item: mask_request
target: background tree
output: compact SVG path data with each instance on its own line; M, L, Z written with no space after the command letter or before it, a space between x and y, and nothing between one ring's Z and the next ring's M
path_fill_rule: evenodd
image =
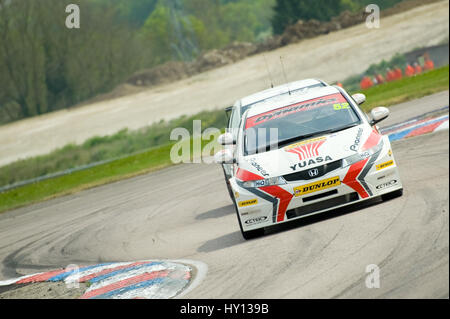
M306 20L315 19L321 21L328 21L333 17L337 16L344 10L354 11L361 10L368 5L375 2L372 0L276 0L272 21L273 31L275 34L279 34L283 33L287 26L295 23L299 20ZM379 6L381 10L391 7L402 0L377 0L375 3Z
M272 21L273 30L275 34L279 34L283 33L286 27L297 22L299 20L306 20L315 19L321 21L327 21L339 14L342 8L341 1L337 0L277 0L274 9L274 15Z
M67 14L64 9L73 0L0 0L0 124L73 106L80 102L111 90L138 70L155 66L171 60L191 61L205 51L224 48L234 41L261 42L274 33L282 33L286 26L300 19L328 20L343 10L358 11L373 0L77 0L81 14L81 29L68 29L65 25ZM401 0L378 0L377 4L383 9Z

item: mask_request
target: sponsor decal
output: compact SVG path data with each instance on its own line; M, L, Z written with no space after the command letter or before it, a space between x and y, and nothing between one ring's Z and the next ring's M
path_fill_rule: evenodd
M353 145L350 146L350 150L357 152L360 144L361 140L360 140L364 129L360 128L359 127L357 135L353 144Z
M339 93L335 93L330 95L297 103L287 106L283 107L260 114L253 116L247 119L246 128L247 129L254 126L259 125L268 121L284 117L291 114L298 112L312 109L325 106L330 106L335 103L346 102L345 98Z
M295 171L298 169L304 168L308 166L314 165L319 163L332 161L333 160L330 156L320 157L321 156L318 157L300 162L289 167L294 171Z
M315 138L306 140L292 144L284 148L287 151L298 147L303 145L307 144L324 140L326 140L326 137L317 137L319 138Z
M255 167L258 171L259 172L260 172L262 176L269 176L269 174L258 164L254 158L253 157L250 161L251 165Z
M392 151L393 150L389 149L388 154L390 156L392 156Z
M330 188L337 186L341 184L339 176L338 176L327 179L293 188L294 189L294 194L296 197L311 193L322 190Z
M381 184L377 186L376 185L376 189L380 190L382 189L391 187L397 184L399 182L396 180L391 180L391 181Z
M258 200L256 199L250 199L252 200L240 201L238 204L239 207L245 207L257 204L258 202Z
M242 211L241 216L246 216L258 213L261 213L261 210L259 209L255 209L257 210L252 210L243 212Z
M319 156L318 149L325 143L326 139L325 137L320 137L322 138L318 138L305 141L294 144L291 145L283 149L287 152L289 152L298 155L300 160L304 160L310 158Z
M268 218L267 216L259 216L261 217L257 217L251 218L245 221L245 224L250 225L257 224L265 222Z
M381 176L377 177L377 180L380 180L391 176L395 174L395 172L393 171L390 172Z
M239 198L240 195L239 192L236 191L234 194L235 194L235 198Z
M376 170L381 170L394 164L394 161L392 160L389 161L381 164L376 165Z

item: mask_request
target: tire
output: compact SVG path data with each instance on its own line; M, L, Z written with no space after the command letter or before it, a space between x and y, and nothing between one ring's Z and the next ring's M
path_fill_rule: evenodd
M236 212L236 217L237 217L241 233L242 233L243 238L247 240L262 236L263 234L264 236L264 228L257 229L249 231L244 231L242 225L241 220L239 216L239 214L235 201L233 201L235 210Z
M387 201L395 198L400 197L403 195L403 188L383 195L381 197L383 201Z

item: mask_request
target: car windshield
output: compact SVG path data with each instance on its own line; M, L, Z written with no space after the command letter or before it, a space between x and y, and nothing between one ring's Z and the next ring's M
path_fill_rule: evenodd
M347 129L361 123L360 119L351 105L341 93L333 94L297 103L272 110L264 113L249 117L246 120L244 130L244 153L247 155L264 152L270 149L274 149L308 138L315 136L327 134Z

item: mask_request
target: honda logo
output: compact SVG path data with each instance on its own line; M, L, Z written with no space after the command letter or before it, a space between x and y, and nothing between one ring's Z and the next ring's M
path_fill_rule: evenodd
M316 168L312 169L311 168L308 172L308 175L311 177L315 177L319 175L319 170Z

